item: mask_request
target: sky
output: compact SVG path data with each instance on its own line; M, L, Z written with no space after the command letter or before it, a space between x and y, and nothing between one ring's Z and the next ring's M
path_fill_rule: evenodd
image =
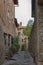
M23 26L26 26L28 22L30 19L34 20L31 16L31 0L18 0L18 2L19 6L15 7L15 17L17 18L18 22L18 23L22 22Z

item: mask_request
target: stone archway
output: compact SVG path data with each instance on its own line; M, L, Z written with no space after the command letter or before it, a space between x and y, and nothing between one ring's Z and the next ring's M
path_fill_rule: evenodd
M4 59L4 42L3 33L1 25L0 28L0 65L3 63Z

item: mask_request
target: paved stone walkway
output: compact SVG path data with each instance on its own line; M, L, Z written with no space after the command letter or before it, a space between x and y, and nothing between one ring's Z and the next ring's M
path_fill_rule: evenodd
M5 62L3 65L35 65L34 61L33 63L33 59L30 55L29 52L23 51L21 51L19 52L13 56L11 60Z

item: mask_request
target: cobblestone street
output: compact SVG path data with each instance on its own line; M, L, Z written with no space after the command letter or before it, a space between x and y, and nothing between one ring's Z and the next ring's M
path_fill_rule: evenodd
M7 61L4 61L6 62L2 65L35 65L35 64L32 57L30 56L29 52L21 51L19 52L13 56L11 60Z

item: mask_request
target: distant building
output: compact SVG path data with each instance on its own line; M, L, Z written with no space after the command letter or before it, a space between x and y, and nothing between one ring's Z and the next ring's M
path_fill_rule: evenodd
M24 34L24 43L26 46L26 50L28 50L29 40L28 41L28 36L25 36Z
M22 46L24 43L24 38L23 29L24 29L22 25L22 22L20 22L18 29L19 40L20 48L21 51Z

